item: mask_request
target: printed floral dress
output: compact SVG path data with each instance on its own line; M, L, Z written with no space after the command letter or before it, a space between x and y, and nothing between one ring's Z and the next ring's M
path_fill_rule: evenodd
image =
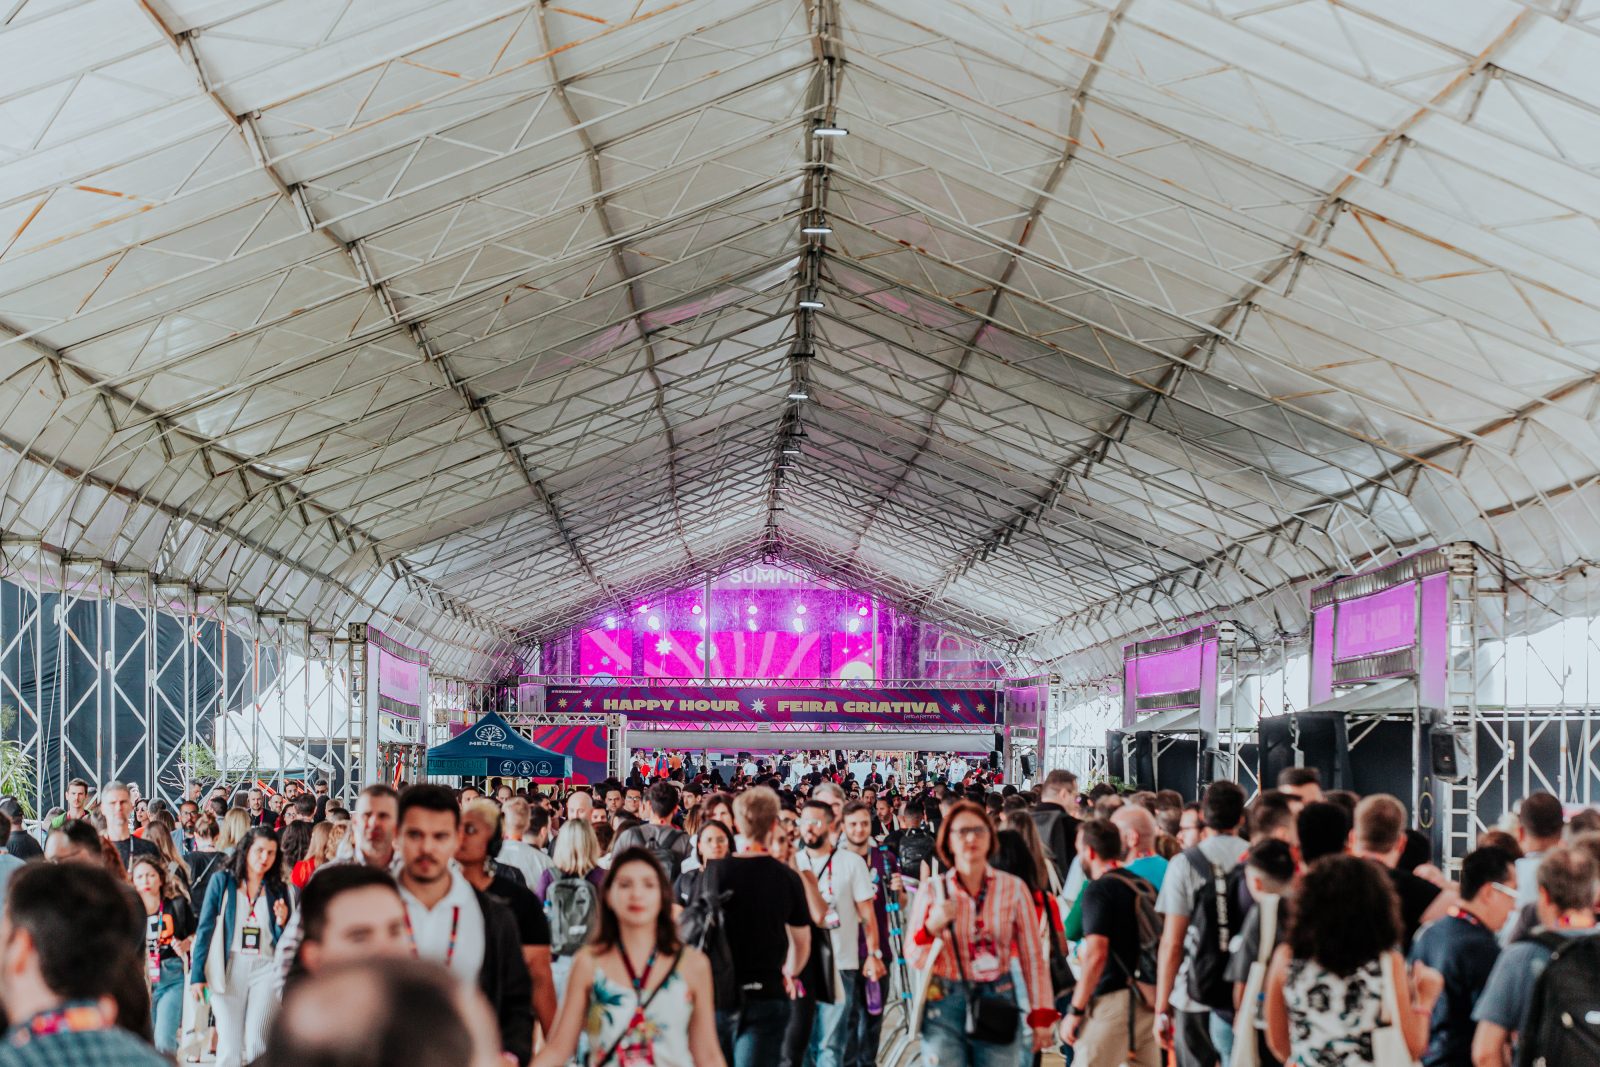
M1283 990L1289 1018L1291 1057L1285 1067L1348 1067L1353 1064L1373 1064L1373 1032L1380 1027L1383 959L1382 955L1343 979L1310 960L1293 959L1289 965Z
M651 999L649 991L641 998L630 984L614 982L596 967L586 1024L591 1063L597 1061L617 1044L617 1051L606 1067L694 1067L687 1042L692 1008L688 987L681 974L674 970ZM639 1008L642 999L649 999L648 1007L639 1019Z

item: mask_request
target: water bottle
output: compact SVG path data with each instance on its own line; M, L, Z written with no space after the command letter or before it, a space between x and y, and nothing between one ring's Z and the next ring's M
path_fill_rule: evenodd
M883 999L882 986L880 980L865 980L865 1001L868 1014L875 1017L881 1015L883 1010Z

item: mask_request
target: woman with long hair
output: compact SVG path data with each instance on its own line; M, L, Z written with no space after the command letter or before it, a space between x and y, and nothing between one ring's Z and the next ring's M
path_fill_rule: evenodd
M303 890L310 877L321 864L326 861L330 854L329 843L333 836L333 823L326 821L316 823L311 829L304 857L292 861L291 874L291 883L298 890ZM285 846L286 858L291 851Z
M311 824L298 820L279 830L281 868L292 881L292 872L307 856L309 849L312 832Z
M604 884L606 872L600 865L601 847L592 825L583 818L572 818L565 823L557 835L552 850L552 865L542 873L534 889L535 895L545 904L552 925L552 978L558 995L566 990L568 979L576 954L574 950L593 931L597 907L582 915L573 905L591 896L598 901L598 892ZM589 895L568 884L585 880L596 892Z
M704 865L716 860L725 858L734 851L734 832L726 825L711 818L702 821L694 837L694 854L700 858L701 865L693 869L682 871L674 885L674 914L682 911L696 896L705 872Z
M170 876L184 897L191 898L191 870L179 851L170 830L165 821L153 818L147 826L144 839L155 847Z
M134 858L131 871L132 883L144 906L146 974L150 987L152 1033L157 1051L170 1055L176 1051L178 1030L182 1013L185 957L196 927L195 917L187 899L159 857L142 854Z
M1045 954L1031 892L1023 880L990 865L1000 849L999 837L984 807L966 800L953 805L940 826L934 850L948 872L922 881L912 905L906 956L913 967L931 969L930 990L920 1030L924 1062L957 1067L1024 1062L1030 1050L1040 1051L1052 1043L1053 1024L1057 1020ZM1028 1005L1035 1006L1024 1015L1011 961L1019 961ZM969 1034L969 1003L985 1024Z
M249 812L241 808L230 808L222 818L221 829L216 840L217 850L231 855L238 843L247 833L252 826Z
M262 1055L270 1013L275 1005L273 951L289 918L289 892L282 879L278 836L270 827L255 827L244 833L227 862L209 880L199 919L189 977L198 997L209 991L218 1034L217 1063L221 1067L240 1067Z
M1413 994L1399 949L1402 931L1399 903L1389 875L1372 861L1347 855L1331 855L1314 862L1303 875L1290 920L1288 942L1275 951L1264 983L1268 1047L1286 1067L1315 1067L1324 1063L1374 1064L1373 1035L1381 1026L1398 1025L1411 1059L1419 1058L1428 1042L1430 1018L1443 982L1438 972L1420 967Z
M650 1063L656 1067L726 1067L716 1034L710 964L703 954L680 943L671 913L671 897L664 872L648 849L627 848L615 857L601 889L601 901L591 942L575 956L568 996L564 998L553 1032L531 1067L563 1067L577 1054L580 1032L587 1037L589 1066Z

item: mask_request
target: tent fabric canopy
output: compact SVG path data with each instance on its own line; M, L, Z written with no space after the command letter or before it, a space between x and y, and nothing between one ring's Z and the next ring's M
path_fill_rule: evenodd
M427 756L427 774L432 775L482 776L487 775L536 779L568 778L571 773L571 758L540 747L525 738L499 714L491 712L486 714L471 727L445 744L429 749Z
M1070 0L1017 4L935 0L596 0L577 9L523 0L258 0L14 0L0 29L8 133L0 165L0 531L68 557L158 574L326 629L368 619L430 653L437 673L481 679L519 650L594 613L750 561L777 557L879 594L1035 662L1055 662L1166 621L1241 605L1230 618L1293 632L1306 621L1294 584L1439 541L1474 539L1517 575L1564 575L1600 555L1600 200L1593 132L1600 114L1600 18L1594 4L1548 0Z

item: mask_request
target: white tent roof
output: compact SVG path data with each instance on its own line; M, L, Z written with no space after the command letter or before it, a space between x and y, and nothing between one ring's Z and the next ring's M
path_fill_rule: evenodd
M773 554L878 590L929 616L1046 659L1176 616L1262 598L1289 582L1439 539L1475 538L1523 572L1553 572L1599 555L1600 181L1596 181L1600 6L1589 0L1011 0L925 0L604 0L565 6L522 0L13 0L0 29L0 530L64 555L148 570L327 626L373 617L431 648L440 673L459 673L588 612L731 563ZM798 470L783 471L781 444L801 432ZM849 128L843 139L810 136L821 121ZM1298 597L1269 605L1293 624Z

